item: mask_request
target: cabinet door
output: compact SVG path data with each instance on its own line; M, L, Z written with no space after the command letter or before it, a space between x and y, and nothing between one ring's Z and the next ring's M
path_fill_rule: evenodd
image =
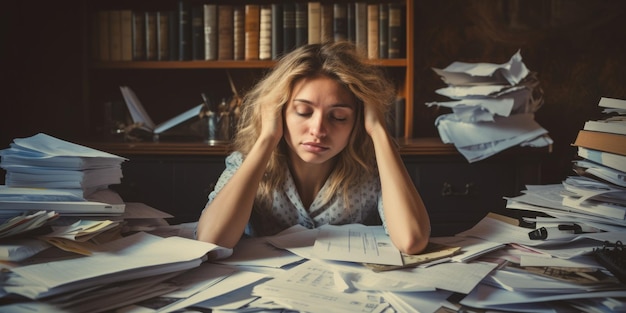
M197 221L200 213L207 201L208 195L225 167L224 158L220 156L190 157L134 156L123 164L123 173L122 184L110 187L119 193L125 202L141 202L153 207L171 214L175 217L167 221L172 224Z
M506 202L502 197L518 195L524 184L539 183L538 165L521 164L515 160L487 160L471 164L461 159L443 157L436 159L430 158L406 157L405 163L422 197L430 216L433 236L445 236L452 235L470 228L474 225L489 212L512 215L506 208ZM520 171L529 171L522 175Z

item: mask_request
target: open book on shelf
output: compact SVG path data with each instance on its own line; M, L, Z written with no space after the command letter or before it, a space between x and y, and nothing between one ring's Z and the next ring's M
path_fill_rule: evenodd
M200 104L191 108L172 118L158 125L156 125L150 117L133 90L129 87L125 86L120 86L123 97L134 123L140 125L140 128L154 134L160 134L178 125L195 117L199 116L204 104Z

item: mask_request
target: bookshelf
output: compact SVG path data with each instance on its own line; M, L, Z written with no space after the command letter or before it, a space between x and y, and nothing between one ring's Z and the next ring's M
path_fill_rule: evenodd
M102 141L115 140L108 133L106 122L102 117L106 114L105 103L112 103L118 107L122 104L119 86L124 85L131 87L138 96L149 114L157 124L201 102L200 94L204 92L219 99L233 95L227 78L230 74L239 93L243 94L268 70L275 64L276 60L213 60L195 59L179 60L112 60L109 54L104 59L100 56L102 43L99 38L101 32L98 20L101 12L127 11L134 12L169 12L178 10L179 0L159 0L147 3L143 1L94 1L86 4L85 14L91 25L85 40L89 45L90 55L87 68L88 89L86 93L91 129L89 138L97 138ZM413 86L414 82L413 55L413 0L380 0L375 2L360 2L368 4L396 4L400 7L402 26L401 54L399 58L370 58L369 62L381 66L396 85L398 97L404 98L406 102L404 126L404 138L411 138L413 133ZM241 0L228 1L222 0L212 1L188 0L187 7L197 7L208 3L222 5L244 6L248 4L267 5L286 2ZM330 0L319 2L323 5L354 4L355 1ZM307 4L307 1L296 1L301 4Z

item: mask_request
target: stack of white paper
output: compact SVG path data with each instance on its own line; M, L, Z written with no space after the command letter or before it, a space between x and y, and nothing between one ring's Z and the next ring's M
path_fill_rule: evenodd
M97 190L106 188L110 185L120 183L122 175L121 163L127 159L114 155L65 141L45 134L41 133L30 137L14 139L9 148L0 151L0 167L6 170L6 185L10 187L55 188L82 190L84 197Z
M148 289L178 273L198 267L207 257L208 253L224 251L228 250L209 243L178 237L163 238L141 232L101 245L99 251L88 257L81 257L16 267L12 271L1 285L4 295L20 295L30 299L46 298L45 302L54 305L65 312L99 312L101 308L91 308L87 310L74 310L75 306L83 306L98 299L104 299L106 305L119 307L129 303L124 301L112 302L113 296L117 297L128 295L126 301L137 301L143 298L137 293ZM170 284L160 289L148 297L152 297L177 290L179 286ZM24 307L37 306L37 302L24 303ZM133 289L125 289L126 284L135 284ZM137 285L142 279L144 284ZM93 294L94 300L88 300Z
M45 223L23 223L37 212L50 212L42 215L50 218L41 219L46 222L59 215L78 215L82 216L105 215L121 215L126 207L120 196L108 187L113 184L120 184L122 175L121 163L127 159L118 156L65 141L41 133L31 137L15 139L9 148L0 150L0 165L6 172L6 185L0 185L0 227L5 230L0 236L11 236L44 226Z
M537 78L525 67L519 51L506 63L502 64L454 62L444 69L433 69L449 87L438 89L437 93L450 98L455 101L426 103L429 107L434 105L450 108L453 113L439 116L436 122L441 139L445 143L453 143L469 162L479 161L511 147L519 145L544 146L552 144L552 140L547 135L547 131L534 121L534 113L543 102Z

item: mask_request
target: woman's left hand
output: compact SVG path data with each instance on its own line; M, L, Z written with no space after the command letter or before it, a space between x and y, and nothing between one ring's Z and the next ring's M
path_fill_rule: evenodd
M371 136L376 129L384 129L383 124L381 120L380 112L374 109L374 105L372 104L364 103L364 126L367 133Z

